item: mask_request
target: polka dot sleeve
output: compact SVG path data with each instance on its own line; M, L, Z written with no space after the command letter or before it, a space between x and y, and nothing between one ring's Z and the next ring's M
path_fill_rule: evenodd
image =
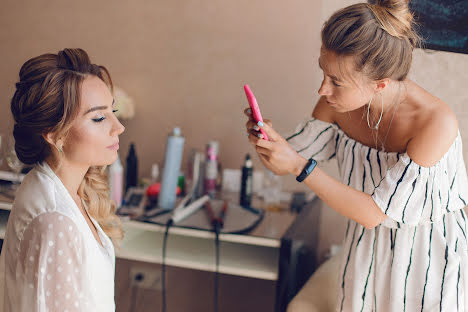
M49 212L40 215L33 220L26 229L20 248L20 257L23 267L24 276L16 276L23 281L23 302L30 302L31 311L83 311L88 310L85 291L82 286L83 271L82 262L83 247L82 236L73 220L66 216L56 212Z

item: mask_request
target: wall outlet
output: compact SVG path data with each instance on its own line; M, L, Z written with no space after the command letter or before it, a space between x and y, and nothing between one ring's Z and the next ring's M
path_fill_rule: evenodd
M161 270L151 267L134 265L130 269L130 283L131 287L135 286L141 288L154 290L161 291L162 287L161 280Z

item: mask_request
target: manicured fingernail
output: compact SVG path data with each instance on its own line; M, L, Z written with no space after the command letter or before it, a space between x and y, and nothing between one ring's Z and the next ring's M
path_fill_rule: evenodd
M261 121L258 121L257 125L261 127L265 126L263 125L265 124Z
M247 111L248 114L251 114L251 110L250 107Z
M255 126L254 124L253 129L257 131L259 130L259 127L256 125Z
M259 133L258 135L257 133L258 138L263 139L263 134Z

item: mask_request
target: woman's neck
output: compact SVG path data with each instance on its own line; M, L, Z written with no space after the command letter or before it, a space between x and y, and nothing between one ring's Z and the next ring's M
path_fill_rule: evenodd
M75 201L79 200L78 190L90 166L85 166L76 164L72 164L64 159L60 161L60 163L51 159L45 159L49 166L59 178L72 197Z
M386 114L389 112L393 112L397 105L403 101L406 93L405 90L405 85L406 81L401 82L397 81L391 81L389 85L382 91L374 96L370 105L370 119L374 121L378 120L382 111L383 106L383 121L388 118L390 114Z

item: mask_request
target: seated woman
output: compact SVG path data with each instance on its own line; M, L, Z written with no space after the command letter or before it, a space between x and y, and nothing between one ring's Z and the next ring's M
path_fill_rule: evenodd
M114 274L115 260L114 245L122 239L123 233L118 217L114 214L115 206L109 199L107 181L103 169L117 159L119 136L124 130L113 111L112 81L105 67L92 64L86 52L80 49L66 49L56 54L46 54L30 59L21 67L15 93L11 101L11 109L14 120L15 149L18 157L25 164L34 165L33 169L27 174L18 190L8 222L2 253L4 264L4 311L115 311L114 296Z

